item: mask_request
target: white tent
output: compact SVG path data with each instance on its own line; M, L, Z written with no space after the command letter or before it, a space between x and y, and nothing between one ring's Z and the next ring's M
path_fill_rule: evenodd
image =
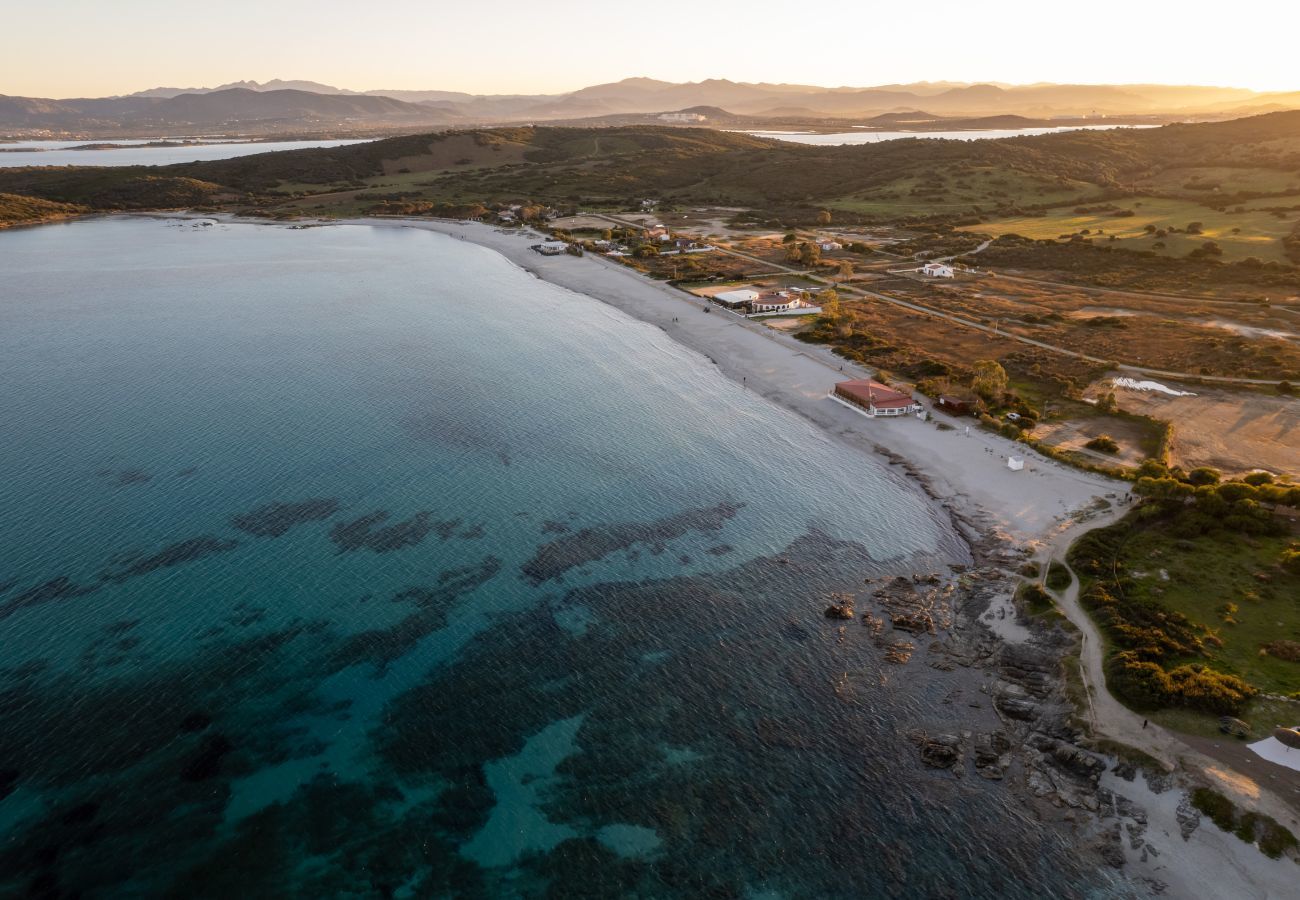
M1271 737L1248 745L1249 749L1265 760L1300 771L1300 749L1288 747L1275 737Z
M1025 461L1022 456L1008 456L1007 462L1008 468L1014 471L1019 471L1024 469Z

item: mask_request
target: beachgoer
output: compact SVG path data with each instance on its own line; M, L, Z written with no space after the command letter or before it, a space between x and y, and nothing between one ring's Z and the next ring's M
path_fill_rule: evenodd
M1148 723L1148 719L1144 719L1142 725L1143 729L1147 728Z

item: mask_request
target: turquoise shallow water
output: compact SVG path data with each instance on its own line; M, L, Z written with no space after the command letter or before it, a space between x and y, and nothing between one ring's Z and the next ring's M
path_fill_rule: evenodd
M540 282L489 251L425 232L359 227L302 229L113 218L0 234L0 841L0 889L57 895L566 896L936 896L1030 896L1087 891L1096 876L1073 868L1065 839L1030 822L1000 790L934 775L917 765L902 734L972 675L940 675L916 663L888 689L846 700L835 680L883 666L870 642L843 639L821 616L824 597L874 575L965 560L965 549L925 502L878 465L742 389L659 332L597 302Z

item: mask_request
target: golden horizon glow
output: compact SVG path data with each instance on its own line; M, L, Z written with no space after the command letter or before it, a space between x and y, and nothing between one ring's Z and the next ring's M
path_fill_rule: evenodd
M1220 4L1133 5L1101 15L1091 8L1012 0L980 5L944 0L909 6L830 0L802 7L775 0L715 0L657 15L653 7L615 13L590 2L495 0L483 5L424 0L393 0L374 6L316 0L230 0L200 9L170 0L49 0L5 11L6 50L0 61L0 94L54 98L109 96L158 87L210 87L241 80L310 80L352 90L445 90L479 94L555 94L638 75L677 82L723 78L734 81L858 87L916 82L1206 85L1236 87L1265 92L1300 91L1291 48L1300 10L1283 0L1244 2L1228 15Z

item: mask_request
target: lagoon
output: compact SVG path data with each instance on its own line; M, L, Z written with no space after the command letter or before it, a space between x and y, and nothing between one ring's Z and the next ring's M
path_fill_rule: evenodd
M155 141L178 141L183 139L158 138L149 140L111 139L99 141L32 141L0 142L0 167L41 166L110 166L163 165L224 159L269 152L324 147L336 147L365 142L365 139L337 139L245 142L230 140L216 140L206 143L177 146L148 146Z

